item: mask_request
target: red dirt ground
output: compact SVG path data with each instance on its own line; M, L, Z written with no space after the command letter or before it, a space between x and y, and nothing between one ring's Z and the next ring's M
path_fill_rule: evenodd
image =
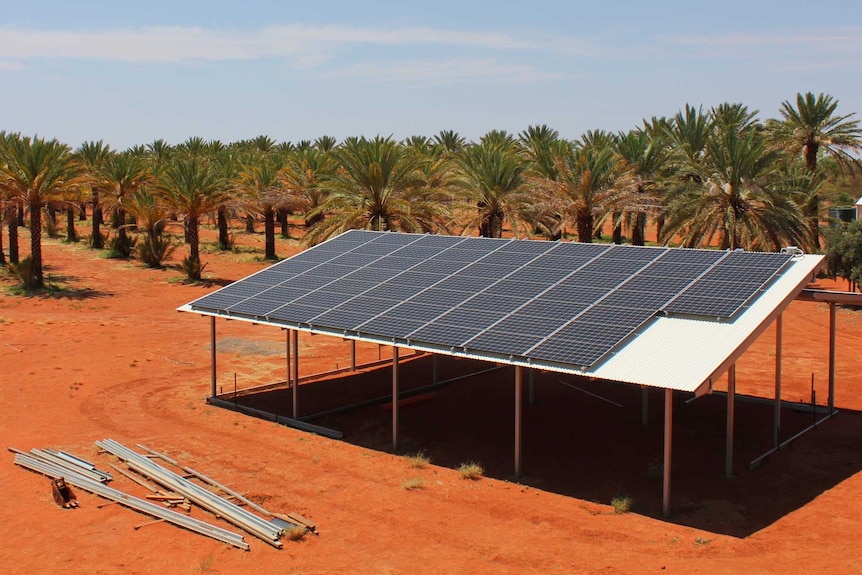
M415 470L405 458L389 453L389 412L377 405L315 421L345 431L345 441L332 440L209 406L203 401L209 393L209 321L195 315L174 312L176 307L219 287L181 284L179 271L149 271L132 262L108 260L83 247L46 240L43 254L50 280L66 287L53 297L0 296L0 372L5 393L0 419L0 434L7 446L63 449L106 465L110 458L97 452L93 440L110 437L132 447L136 442L164 452L279 512L299 512L319 523L320 533L276 550L249 536L252 551L246 553L164 523L133 530L148 518L114 504L98 509L101 499L79 492L80 510L61 510L52 501L49 480L13 465L10 452L0 468L0 572L5 573L399 573L862 573L858 544L862 531L862 379L856 354L862 338L862 315L850 309L838 309L837 415L752 472L746 464L771 445L771 407L738 402L735 479L724 479L724 400L717 395L679 406L675 414L672 520L660 518L661 484L654 472L661 458L661 400L653 391L649 426L640 425L640 391L614 384L564 380L624 405L621 409L565 386L552 373L536 377L536 403L524 407L524 478L512 480L512 372L503 370L449 384L429 399L402 409L403 440L409 450L425 450L433 465ZM815 374L818 403L826 402L828 306L795 301L784 315L784 398L809 401L811 374ZM236 322L219 322L219 386L228 393L236 377L240 388L284 378L283 332ZM335 382L331 379L300 386L303 413L385 393L391 372L385 368ZM775 331L770 327L737 364L739 393L772 396ZM348 344L332 338L302 336L301 375L345 366L349 360ZM205 253L206 275L224 284L265 266L246 249L238 254ZM427 357L404 364L405 386L428 383ZM489 476L477 481L462 480L454 467L467 459L481 462ZM238 398L280 410L289 406L281 391ZM812 415L784 410L784 437L809 424ZM632 513L615 515L609 500L624 493L632 498ZM240 245L262 247L262 236L237 233ZM140 495L143 489L120 476L113 486ZM360 362L378 358L378 347L360 345ZM463 362L440 362L444 374L471 368ZM280 256L295 252L295 242L279 241ZM422 477L425 488L407 491L405 481ZM199 508L191 516L215 521Z

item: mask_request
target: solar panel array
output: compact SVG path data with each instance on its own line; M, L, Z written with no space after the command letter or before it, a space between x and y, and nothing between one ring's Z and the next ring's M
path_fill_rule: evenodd
M750 253L392 233L352 230L190 303L192 310L368 338L404 343L410 345L570 365L583 370L595 364L660 313L730 320L789 264L791 256L783 254Z

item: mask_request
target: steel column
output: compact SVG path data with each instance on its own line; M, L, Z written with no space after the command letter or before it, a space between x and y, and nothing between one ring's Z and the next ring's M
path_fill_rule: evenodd
M776 321L776 352L775 375L775 393L774 414L773 437L773 448L778 449L780 442L781 416L781 397L782 375L782 357L783 335L783 314L779 314Z
M292 388L291 365L291 329L285 329L286 335L286 383L288 388Z
M829 348L828 397L828 412L832 414L834 407L835 363L836 333L836 304L830 301L829 330Z
M351 361L350 368L352 372L356 370L356 340L350 340L351 344Z
M523 387L522 366L515 366L515 438L514 461L514 470L516 479L521 477L521 449L522 427L522 405Z
M392 352L393 356L392 363L392 430L393 452L398 452L398 427L399 405L399 380L398 376L399 360L399 349L393 345Z
M663 486L662 507L663 517L670 517L670 486L671 464L672 436L673 389L665 389L664 414L664 447L663 470Z
M735 400L736 384L736 375L735 364L732 364L728 371L727 415L726 426L726 450L725 477L730 478L733 476L733 455L734 433Z
M217 349L216 342L216 316L211 316L211 366L211 397L217 397L216 381L217 377L216 356Z
M533 405L535 402L534 377L535 369L530 368L529 372L528 381L528 401L530 405Z
M293 372L292 395L292 415L293 419L298 419L299 417L298 395L299 379L299 362L298 339L299 331L294 331L292 339L293 355Z

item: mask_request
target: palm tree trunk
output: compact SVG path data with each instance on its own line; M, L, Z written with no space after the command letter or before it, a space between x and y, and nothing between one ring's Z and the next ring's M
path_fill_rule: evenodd
M640 212L635 215L635 223L632 230L632 244L636 246L645 246L646 213Z
M254 233L254 226L255 220L253 215L251 214L247 214L246 217L246 232L249 233Z
M126 217L125 210L121 207L118 206L114 213L114 225L117 230L117 234L118 244L124 257L128 257L129 254L125 253L126 249L127 235L125 224L126 224Z
M199 249L199 216L186 216L186 233L189 245L189 258L190 262L200 262ZM199 277L191 279L200 279Z
M6 266L6 260L5 255L3 249L3 234L2 225L5 221L6 209L4 205L1 211L0 209L0 265Z
M218 244L220 250L230 250L229 240L227 214L226 216L226 207L223 205L219 205L217 209Z
M49 238L53 238L57 237L57 229L56 212L52 206L49 204L45 207L47 219L47 234ZM32 215L31 217L31 227L32 225Z
M31 287L40 288L44 286L42 264L41 241L41 210L39 205L30 205L30 224L31 246L31 252L30 256L33 274L33 283Z
M593 214L589 211L582 211L577 214L576 229L577 227L578 242L585 243L592 243L593 229L594 225Z
M622 220L620 212L613 212L612 217L613 224L612 239L613 243L618 245L622 243Z
M289 231L288 216L289 218L288 210L284 208L279 208L277 214L278 220L281 227L281 236L284 238L290 238Z
M18 225L17 224L17 206L13 203L7 207L6 218L7 227L9 238L9 261L11 264L15 264L19 263Z
M79 221L85 221L86 219L86 203L82 201L82 202L79 203L79 212L78 217Z
M25 220L24 207L23 203L19 203L17 207L17 227L25 227Z
M75 227L75 206L69 202L66 207L66 214L67 226L66 224L67 232L66 237L67 241L72 242L77 242L78 239Z
M277 258L275 250L275 224L276 214L274 209L270 207L264 210L265 232L265 259L273 260Z
M99 195L97 191L92 191L92 198L93 209L92 218L92 232L91 241L93 249L100 249L104 248L104 243L100 228L102 221L102 209L99 200Z

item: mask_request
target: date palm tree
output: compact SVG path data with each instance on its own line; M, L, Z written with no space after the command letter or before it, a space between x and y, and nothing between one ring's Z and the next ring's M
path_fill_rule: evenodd
M625 190L628 201L623 210L624 225L628 223L631 230L631 244L642 246L645 242L645 233L648 213L658 214L661 196L670 154L670 150L660 132L655 132L652 136L644 130L633 130L618 136L616 146L617 153L622 160L623 173L615 186L620 190Z
M240 168L236 178L236 189L239 193L243 203L250 207L251 211L260 213L264 218L265 242L265 259L277 259L275 248L275 221L277 208L285 202L284 193L279 178L279 174L284 164L284 160L278 155L272 156L259 156L251 159Z
M422 157L399 144L390 137L385 138L378 136L370 140L365 138L349 139L332 153L338 169L321 184L326 193L326 201L310 213L311 217L328 214L309 229L304 241L312 245L348 229L397 230L412 232L429 231L437 227L437 219L444 210L444 206L415 193L424 184L420 168Z
M91 189L92 221L91 246L96 249L104 248L104 239L101 233L101 225L103 221L103 213L98 186L99 181L98 172L111 151L109 146L100 140L85 142L75 150L75 155L81 164L88 179L87 183Z
M862 131L857 120L851 119L854 114L840 115L836 114L838 101L831 96L821 93L817 96L810 92L804 94L798 93L795 106L789 101L783 101L780 110L782 120L773 119L766 123L773 145L782 150L792 158L802 157L808 170L813 172L817 170L819 155L824 153L834 158L838 166L846 168L853 164L859 165L859 160L852 154L862 149ZM820 243L820 206L819 195L813 195L804 207L804 212L808 221L809 240L819 249Z
M579 242L588 243L592 242L596 221L600 220L617 205L619 192L613 185L618 171L619 161L612 147L599 147L571 146L555 150L554 161L557 174L556 179L542 178L536 180L536 184L543 192L546 201L574 225Z
M470 205L474 215L467 223L467 228L477 227L481 236L497 238L501 237L506 221L517 236L521 221L520 217L527 203L525 171L528 163L518 154L514 138L504 132L492 132L485 136L479 144L468 146L456 158L458 173L454 180L454 184L465 204Z
M305 226L309 228L323 219L324 213L319 210L325 200L325 190L321 184L334 173L335 165L330 153L314 147L294 151L287 156L284 166L279 174L279 178L286 196L286 201L298 212L303 213Z
M682 182L671 192L668 204L668 217L660 241L665 242L678 235L684 247L706 247L716 241L721 249L776 250L788 244L798 245L804 241L804 219L790 192L782 185L778 152L770 147L760 131L717 130L707 139L703 161L685 166L684 172L695 176Z
M131 252L131 245L128 239L126 228L126 218L127 206L134 193L151 181L152 177L144 158L130 151L118 153L110 153L96 169L97 187L106 208L114 210L114 219L117 235L116 239L112 243L113 251L117 256L128 258Z
M189 256L184 263L185 271L191 280L200 280L202 268L199 251L199 230L200 218L207 213L214 211L218 206L229 199L229 183L224 176L221 167L214 161L204 155L179 154L172 162L163 167L154 186L154 190L169 208L185 215L189 244Z
M14 135L9 137L4 147L3 160L0 164L0 187L12 196L23 202L30 212L31 253L30 258L32 269L31 287L40 287L44 286L41 244L41 209L50 200L63 198L65 194L83 183L83 171L69 147L55 139L45 140L36 136L32 138Z

